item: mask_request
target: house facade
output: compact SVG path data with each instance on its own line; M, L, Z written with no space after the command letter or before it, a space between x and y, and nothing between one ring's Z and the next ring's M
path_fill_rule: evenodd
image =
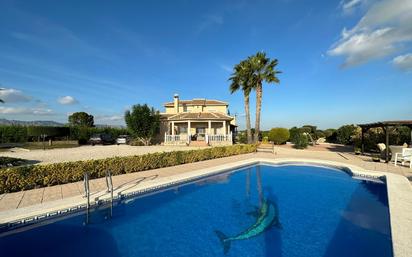
M161 135L164 135L163 141L163 145L229 145L233 144L233 140L236 129L236 122L235 117L229 115L228 107L228 103L217 100L202 99L180 100L178 95L175 94L172 102L168 102L164 104L165 112L161 114Z

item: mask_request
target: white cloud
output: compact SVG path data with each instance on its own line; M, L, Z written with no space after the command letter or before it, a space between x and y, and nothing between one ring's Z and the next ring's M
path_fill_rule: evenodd
M1 99L7 103L23 102L27 102L31 100L31 97L24 94L23 93L22 91L16 89L10 88L2 88L4 89L0 90L0 99Z
M60 97L57 99L58 103L59 103L63 105L70 105L78 103L78 102L74 97L70 96L62 96L64 97Z
M124 120L124 116L122 115L99 115L95 117L95 120L98 122L115 122L122 121Z
M405 71L412 71L412 53L410 53L408 54L402 55L395 57L392 61L393 64L398 68Z
M344 66L351 66L367 62L374 59L384 57L398 51L412 42L412 0L383 0L373 4L357 24L356 26L349 30L344 28L340 39L329 49L328 54L332 56L341 56L345 57Z
M53 111L51 109L45 108L35 108L15 107L0 107L0 114L5 114L24 115L38 115L40 116L45 115L49 115L53 114Z
M352 10L362 4L366 3L368 1L366 0L342 0L340 4L342 9L344 12L345 13L352 12Z

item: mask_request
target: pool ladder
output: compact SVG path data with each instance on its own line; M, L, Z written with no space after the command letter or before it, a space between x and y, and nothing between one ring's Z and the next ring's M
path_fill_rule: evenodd
M113 211L113 187L112 176L110 170L106 170L106 177L107 193L110 193L110 218L112 217Z
M84 185L85 197L87 198L86 207L86 219L85 224L88 224L89 222L89 217L90 199L90 194L89 179L89 175L86 171L84 174Z
M87 200L86 205L86 224L90 223L89 222L90 199L90 191L89 180L89 176L88 172L84 172L84 186L85 196ZM113 187L112 176L110 170L106 170L105 179L106 181L107 191L105 192L110 193L110 218L112 217L113 211Z

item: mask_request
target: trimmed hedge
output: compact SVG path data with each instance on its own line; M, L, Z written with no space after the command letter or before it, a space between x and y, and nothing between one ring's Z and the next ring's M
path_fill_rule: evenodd
M27 131L26 127L17 125L1 125L0 128L0 143L22 143L27 141Z
M107 158L107 159L94 160L70 162L41 165L34 165L0 169L0 193L12 192L62 184L81 181L85 172L89 172L90 179L104 177L106 170L110 170L113 175L117 175L171 166L236 155L254 152L256 151L256 145L233 145L235 146L217 147L198 150L168 152L154 153L136 156Z
M30 137L41 137L39 136L45 135L48 137L61 137L68 136L70 133L70 128L68 127L63 127L45 126L28 126L27 129L27 136Z

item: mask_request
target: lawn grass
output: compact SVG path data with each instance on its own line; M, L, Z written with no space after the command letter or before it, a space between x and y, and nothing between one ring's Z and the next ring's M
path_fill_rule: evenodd
M76 141L53 141L51 146L50 144L49 146L49 142L39 142L29 142L24 145L23 148L30 150L45 149L50 149L69 148L78 147L79 145L80 144Z
M44 142L33 142L19 143L1 144L0 147L0 152L8 152L11 148L15 148L15 147L19 148L23 148L29 150L48 149L69 148L79 147L78 141L72 140L64 140L62 141L52 141L52 143L50 146L48 141Z
M46 142L36 142L28 142L21 147L29 150L46 149L52 149L67 148L71 148L78 147L79 145L77 141L53 141L51 145L50 146L48 141Z

